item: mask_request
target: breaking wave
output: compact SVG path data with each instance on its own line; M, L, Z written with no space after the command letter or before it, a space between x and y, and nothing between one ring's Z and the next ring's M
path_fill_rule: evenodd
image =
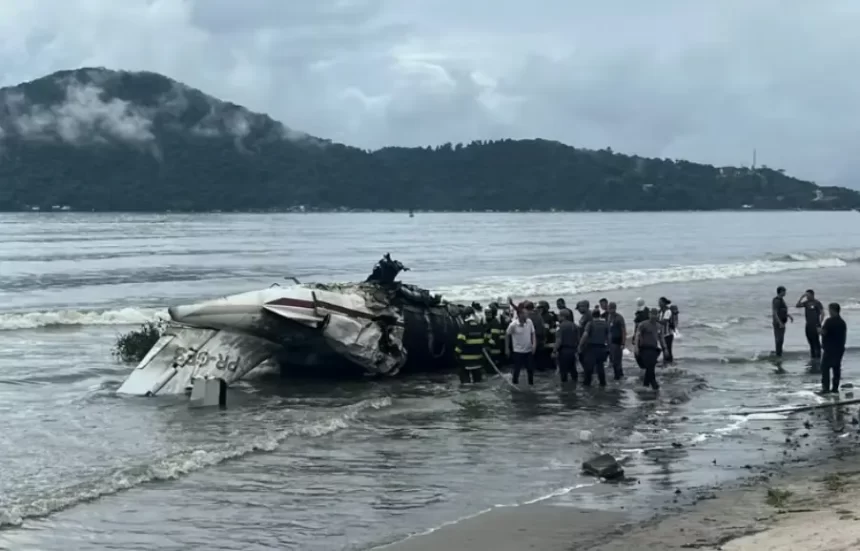
M173 455L150 464L124 467L102 477L95 483L84 483L61 489L52 495L23 502L0 503L0 528L21 525L25 519L44 517L78 504L121 492L151 482L173 480L190 473L228 461L235 460L252 453L274 452L284 441L293 436L321 437L346 428L364 411L370 409L382 409L390 406L393 402L387 397L364 400L344 407L339 415L278 431L274 431L251 442L236 444L227 444L212 450L193 450Z
M767 256L767 260L778 262L786 262L790 263L797 262L806 262L820 260L840 260L846 263L855 263L860 262L860 251L856 250L833 250L817 252L813 251L782 254L771 254Z
M739 278L763 274L779 273L788 271L846 267L849 262L836 256L819 258L800 260L762 260L738 263L693 265L662 268L613 271L560 273L517 278L502 276L483 277L479 283L443 287L438 290L447 298L453 300L489 299L500 296L531 297L546 296L561 296L573 294L634 288L667 283L678 283Z
M0 331L5 331L60 326L95 325L136 325L159 319L167 319L167 312L163 309L129 307L115 310L63 310L38 312L4 313L0 314Z
M594 272L578 272L517 277L513 276L496 276L484 277L478 282L439 287L435 289L450 301L482 300L502 296L527 297L556 296L642 287L659 284L729 279L787 271L845 267L851 262L860 262L860 255L844 253L818 257L798 253L778 256L765 260L741 263L692 265L649 269ZM165 309L128 307L114 310L68 310L0 313L0 331L4 331L59 326L94 325L136 325L158 319L168 319ZM707 322L702 324L716 330L746 321L739 319L722 322Z

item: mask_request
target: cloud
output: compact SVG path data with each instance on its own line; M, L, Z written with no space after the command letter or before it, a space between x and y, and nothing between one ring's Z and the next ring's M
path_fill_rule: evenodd
M418 145L510 137L545 137L580 146L730 165L749 163L756 148L759 162L828 184L853 185L860 161L855 152L860 144L856 121L860 119L860 74L853 70L860 47L860 4L854 0L832 0L816 3L797 0L722 0L718 2L667 0L656 2L547 0L537 3L518 0L326 0L286 2L282 0L78 0L23 0L0 3L0 84L11 85L61 69L96 66L160 72L214 96L269 114L291 128L369 149L387 145ZM241 116L227 125L237 137L244 129Z
M4 100L9 122L21 136L27 139L57 139L75 145L112 139L127 143L146 143L154 140L150 115L141 109L121 100L114 98L106 101L102 99L102 90L96 86L70 82L65 89L65 99L59 104L47 107L30 103L20 94L7 94Z

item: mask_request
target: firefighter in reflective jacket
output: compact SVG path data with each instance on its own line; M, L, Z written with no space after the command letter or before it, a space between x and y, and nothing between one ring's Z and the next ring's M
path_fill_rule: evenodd
M487 346L485 326L476 318L474 310L468 306L463 313L465 320L457 336L457 345L455 349L457 357L461 383L476 383L482 381L482 375L486 365L486 360L482 351Z
M486 330L485 339L487 343L487 348L494 363L499 367L503 365L503 351L505 347L505 334L507 327L501 320L498 315L498 305L495 303L491 303L486 310L485 322Z

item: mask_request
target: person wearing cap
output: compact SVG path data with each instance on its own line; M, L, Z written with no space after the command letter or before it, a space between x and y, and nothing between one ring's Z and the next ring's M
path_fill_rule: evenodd
M473 307L466 307L463 311L464 322L458 332L455 353L457 358L461 383L465 384L481 382L483 372L486 368L486 359L483 352L484 348L488 346L486 339L486 331L484 326L477 317Z
M814 361L820 360L821 356L821 345L819 331L822 325L824 318L824 308L821 302L815 298L814 290L809 289L801 296L796 305L797 308L804 308L805 314L805 332L810 350L810 358Z

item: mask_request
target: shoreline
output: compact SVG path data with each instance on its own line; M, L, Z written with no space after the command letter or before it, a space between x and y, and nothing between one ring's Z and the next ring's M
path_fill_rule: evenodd
M656 514L646 518L623 511L551 504L551 500L509 507L498 507L392 543L370 547L367 551L429 551L439 549L515 551L530 549L545 551L628 551L632 549L671 551L698 549L705 551L847 551L860 548L860 524L849 522L860 520L860 456L856 452L860 444L860 421L856 407L840 406L828 410L803 412L795 415L805 424L786 437L782 460L755 467L743 466L751 475L728 483L677 490L674 497L654 496ZM596 490L613 485L604 483L590 488Z
M391 209L313 208L301 209L293 207L274 209L200 210L80 210L59 208L34 210L30 209L0 210L0 214L86 214L90 215L115 214L150 215L230 214L237 215L258 214L262 215L277 214L418 214L461 214L473 216L483 214L646 214L666 212L677 213L730 213L799 212L803 213L816 212L860 212L853 207L809 209L789 208L737 208L715 209L673 209L651 210L647 209L627 210L601 209L596 210L542 209L521 209L449 210Z

